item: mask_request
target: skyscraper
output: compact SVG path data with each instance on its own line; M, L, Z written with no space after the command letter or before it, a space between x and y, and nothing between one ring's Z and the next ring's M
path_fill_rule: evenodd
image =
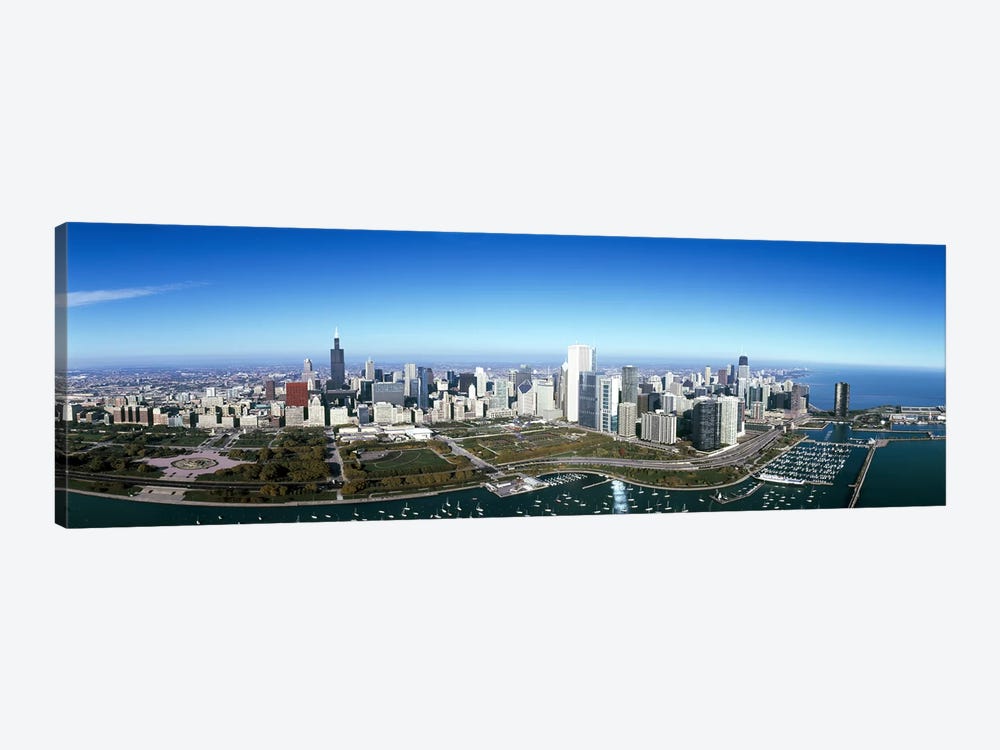
M597 381L598 393L598 405L599 429L603 432L618 433L618 407L620 402L621 382L621 376L614 376L600 376Z
M373 359L370 358L366 360L365 367L365 379L371 381L375 380L375 363Z
M729 396L723 396L718 399L719 403L719 441L721 445L736 445L739 431L740 405L740 398Z
M637 367L631 365L622 367L621 388L621 401L636 404L638 399L639 389L639 373Z
M404 395L410 397L416 395L412 392L413 386L412 381L416 379L417 376L416 363L404 363L404 370L403 380L404 384Z
M750 402L749 388L750 384L750 372L748 356L744 354L740 354L738 362L736 386L736 394L743 402L746 407Z
M404 406L404 390L402 382L384 383L374 382L372 389L372 399L374 403L384 402L400 406Z
M308 386L307 382L286 382L285 391L285 402L286 406L301 407L306 407L309 401Z
M432 373L428 367L417 367L417 393L416 395L418 407L423 410L427 410L429 406L429 391Z
M458 374L458 381L457 385L458 391L462 394L467 394L469 391L469 387L476 383L476 378L474 373L470 372L463 372Z
M537 393L534 389L534 383L530 380L525 380L515 387L515 394L517 398L517 412L521 415L535 415L537 406Z
M316 388L316 382L318 379L318 374L314 371L311 359L305 358L303 364L303 369L301 377L301 380L306 383L310 390Z
M597 384L598 377L594 371L581 371L578 376L578 382L576 390L577 396L577 420L581 426L595 429L599 429L599 418Z
M641 416L641 439L653 442L670 444L676 442L677 416L658 413L647 413Z
M793 416L798 416L807 412L807 392L803 386L799 384L794 384L791 389L790 410Z
M566 388L566 417L569 422L580 422L581 374L588 371L595 379L594 387L596 388L596 376L593 372L596 368L596 349L590 346L576 344L568 346ZM596 414L594 427L596 428ZM592 396L596 399L596 393Z
M338 390L344 388L346 384L344 357L344 351L340 348L339 333L339 327L334 331L334 347L330 350L331 364L331 385L334 390Z
M848 383L844 382L837 382L835 386L834 413L835 417L845 419L847 418L849 411L849 407L850 387Z
M635 438L635 430L638 413L637 404L624 400L619 404L618 411L618 434L624 437Z
M514 388L517 389L523 383L532 381L532 367L523 363L514 374Z
M509 382L505 376L498 376L493 382L492 396L489 396L488 403L490 409L502 409L506 410L509 406Z
M703 451L715 450L719 447L720 405L717 399L703 398L696 401L692 410L691 425L691 438L693 446L698 450Z

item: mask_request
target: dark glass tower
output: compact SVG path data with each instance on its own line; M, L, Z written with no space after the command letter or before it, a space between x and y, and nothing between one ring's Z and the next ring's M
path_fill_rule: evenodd
M720 447L720 434L721 410L719 401L712 399L705 400L696 402L692 411L691 424L691 438L693 446L698 450L703 451L715 450Z
M344 351L340 348L339 333L339 329L335 329L334 338L334 347L330 350L331 364L331 385L334 390L338 390L344 387L346 382L345 374L344 355Z
M847 418L849 411L849 403L850 387L848 383L844 382L839 382L835 384L834 415L838 418Z
M579 392L578 401L579 405L578 416L578 422L580 426L599 430L599 418L597 386L597 374L593 371L581 371L579 377Z
M429 392L431 381L433 374L429 367L417 367L417 391L416 396L417 400L417 404L420 409L427 410L429 406Z
M639 392L639 381L638 368L634 366L623 366L622 371L621 402L637 403Z

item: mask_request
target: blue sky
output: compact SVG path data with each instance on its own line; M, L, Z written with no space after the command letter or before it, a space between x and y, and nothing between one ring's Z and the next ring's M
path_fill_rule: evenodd
M742 349L755 361L795 364L821 362L945 367L945 250L943 246L287 229L72 223L67 229L69 366L187 362L210 357L294 361L310 355L318 367L327 362L334 327L339 327L347 358L421 361L436 357L483 357L495 360L562 361L568 343L596 345L600 360L731 362Z

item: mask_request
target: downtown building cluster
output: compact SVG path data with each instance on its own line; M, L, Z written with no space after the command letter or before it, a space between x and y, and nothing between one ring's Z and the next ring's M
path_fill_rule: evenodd
M430 367L406 362L400 369L383 369L370 358L357 371L348 372L338 330L334 334L329 370L321 374L307 357L297 377L265 377L254 386L206 387L200 392L186 390L164 393L156 389L60 405L56 418L73 421L231 429L297 427L337 428L339 436L366 435L374 428L423 428L436 423L483 419L564 420L586 429L665 445L687 438L696 449L705 451L735 444L749 427L766 428L765 418L778 419L807 413L809 387L751 370L745 354L726 368L659 373L628 365L613 369L599 369L595 347L581 344L569 345L563 366L542 373L527 365L499 371L476 367L468 371L445 370L436 374ZM846 414L848 393L846 384L838 384L837 408Z
M738 363L715 371L710 366L687 373L648 374L644 379L636 366L623 366L619 372L599 371L596 349L591 346L575 344L570 346L563 368L563 381L568 384L562 395L566 419L584 427L628 438L637 437L647 442L670 444L685 436L697 450L707 451L734 444L746 433L748 422L765 427L765 416L770 412L776 419L805 414L808 409L809 387L788 380L780 381L773 375L751 374L748 357L741 355Z

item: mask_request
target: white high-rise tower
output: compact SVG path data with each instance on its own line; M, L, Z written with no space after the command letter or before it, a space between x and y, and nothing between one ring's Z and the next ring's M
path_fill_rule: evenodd
M723 396L718 399L720 406L719 424L720 442L723 445L735 445L738 440L739 418L739 409L740 399L732 396Z
M596 370L596 348L586 345L573 344L568 347L566 382L566 417L569 422L579 422L579 378L581 372L592 371Z

